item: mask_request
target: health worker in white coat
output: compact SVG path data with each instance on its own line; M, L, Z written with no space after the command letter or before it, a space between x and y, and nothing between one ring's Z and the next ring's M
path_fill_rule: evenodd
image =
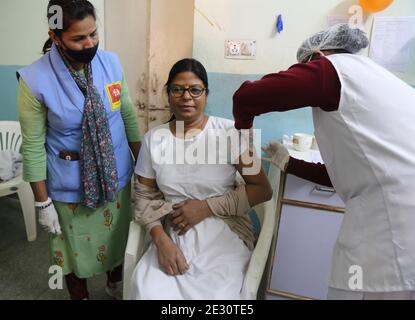
M312 106L315 134L324 164L310 164L290 157L285 147L276 142L264 149L271 154L273 163L290 173L315 182L333 186L346 205L346 210L333 254L328 295L328 299L415 299L415 145L413 141L415 134L415 90L390 72L367 57L356 53L368 46L369 42L364 32L345 24L339 24L315 35L306 40L299 49L297 57L299 62L286 71L270 74L258 81L244 83L234 96L234 113L237 129L244 129L252 127L254 117L264 113L289 110Z

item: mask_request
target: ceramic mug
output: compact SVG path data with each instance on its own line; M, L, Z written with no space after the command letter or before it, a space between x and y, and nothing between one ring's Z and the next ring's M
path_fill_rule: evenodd
M313 141L313 136L308 134L300 133L295 133L293 136L293 146L295 150L300 151L306 151L310 149Z

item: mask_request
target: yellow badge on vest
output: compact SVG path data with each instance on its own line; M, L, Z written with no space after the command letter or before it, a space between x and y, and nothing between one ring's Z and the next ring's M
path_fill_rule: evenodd
M117 82L106 85L106 90L110 103L112 112L119 110L121 106L121 81Z

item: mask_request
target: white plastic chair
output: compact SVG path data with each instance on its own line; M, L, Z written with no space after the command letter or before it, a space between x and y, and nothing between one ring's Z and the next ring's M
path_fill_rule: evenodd
M0 197L6 196L12 194L17 193L19 198L24 218L28 242L36 240L37 235L36 224L36 218L34 202L34 197L29 183L23 181L22 174L10 180L5 182L0 182ZM19 151L22 143L20 124L18 121L0 121L0 150L4 150Z
M255 207L254 208L261 224L261 228L258 239L252 254L245 277L245 284L249 294L253 297L260 297L263 293L259 289L267 261L276 224L276 212L280 181L280 172L275 166L271 165L269 170L268 177L273 190L273 195L272 199ZM150 241L150 237L142 226L133 221L130 223L129 235L124 260L124 280L123 295L124 299L130 299L132 275L137 263L144 253L148 246Z

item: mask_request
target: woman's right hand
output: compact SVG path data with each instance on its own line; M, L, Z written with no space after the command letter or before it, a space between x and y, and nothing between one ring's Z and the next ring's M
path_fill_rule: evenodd
M161 270L167 274L173 276L181 275L185 273L189 268L183 253L181 250L172 240L165 232L163 235L159 236L155 242L157 249L158 255L158 259Z
M45 202L35 202L35 206L39 208L38 210L39 212L39 223L46 231L55 235L59 235L62 233L57 212L51 199L50 198Z

